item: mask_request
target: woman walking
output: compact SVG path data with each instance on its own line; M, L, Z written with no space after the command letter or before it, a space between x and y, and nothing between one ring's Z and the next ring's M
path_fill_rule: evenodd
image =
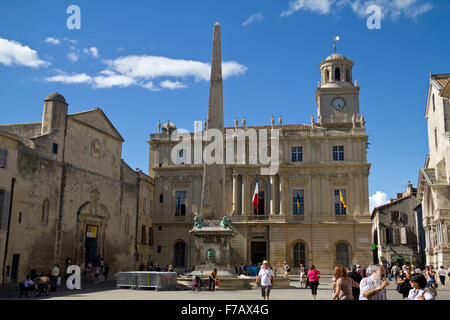
M313 264L308 272L308 274L309 284L311 288L313 299L314 300L316 300L317 293L317 289L319 284L319 276L320 272L317 270L316 269L314 265Z
M403 295L403 299L407 301L409 293L412 287L411 286L410 281L412 277L411 271L411 267L410 266L406 266L405 271L406 269L406 273L400 272L400 278L397 283L399 286L399 290L397 291Z
M438 273L443 290L445 288L446 272L445 267L441 265L438 271Z
M432 267L431 265L427 267L426 276L428 281L427 286L427 288L429 288L435 297L436 295L437 297L437 284L436 280L437 276L436 272L433 269L433 265Z
M359 288L359 284L352 279L348 277L347 269L342 265L335 267L334 276L336 280L336 287L334 295L333 294L332 300L354 300L352 289L354 286Z

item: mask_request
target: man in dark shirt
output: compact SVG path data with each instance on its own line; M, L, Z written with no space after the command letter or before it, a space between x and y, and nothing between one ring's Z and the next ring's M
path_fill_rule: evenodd
M356 267L355 265L352 266L352 270L348 275L348 277L352 279L359 284L361 282L362 278L362 276L357 272ZM355 301L359 299L360 292L360 289L355 287L352 287L352 293Z

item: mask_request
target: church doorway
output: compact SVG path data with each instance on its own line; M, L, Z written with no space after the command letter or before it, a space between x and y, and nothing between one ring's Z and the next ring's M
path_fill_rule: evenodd
M252 241L251 244L251 263L254 264L262 263L266 258L267 260L266 242L264 241Z
M90 262L94 262L97 256L97 240L98 226L89 225L88 224L86 228L85 245L85 259L86 265Z

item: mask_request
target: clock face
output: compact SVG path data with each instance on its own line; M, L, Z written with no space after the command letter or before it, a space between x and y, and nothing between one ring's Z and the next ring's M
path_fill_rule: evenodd
M333 100L333 106L336 110L340 110L339 111L343 109L345 105L345 101L341 98L335 98L337 99Z

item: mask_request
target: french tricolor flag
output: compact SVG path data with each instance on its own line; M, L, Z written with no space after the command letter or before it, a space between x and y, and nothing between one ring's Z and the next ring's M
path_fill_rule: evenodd
M259 198L258 185L258 179L256 176L256 181L255 190L253 195L252 202L256 210L258 211Z

